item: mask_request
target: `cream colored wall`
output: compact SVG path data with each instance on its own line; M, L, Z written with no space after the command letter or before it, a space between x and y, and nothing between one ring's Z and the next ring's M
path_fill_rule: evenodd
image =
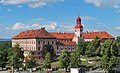
M26 50L24 52L24 56L28 56L29 54L28 50L29 51L36 51L36 39L12 39L12 46L13 48L15 44L18 43L23 50Z
M84 39L84 41L89 42L90 42L95 39Z

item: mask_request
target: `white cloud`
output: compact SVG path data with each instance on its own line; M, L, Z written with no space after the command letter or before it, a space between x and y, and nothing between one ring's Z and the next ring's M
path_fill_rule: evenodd
M117 13L120 13L120 10L118 10Z
M49 22L49 24L44 26L47 30L55 30L57 27L58 26L56 22Z
M84 0L86 3L93 4L98 7L102 7L106 6L110 7L119 8L120 0Z
M38 24L32 24L32 27L35 28L40 28L42 27Z
M9 9L6 11L10 12L13 10Z
M6 4L4 5L9 4L26 4L31 7L34 8L43 6L51 4L58 2L62 2L64 0L0 0L1 5L2 4Z
M102 7L108 7L118 9L120 9L120 0L84 0L85 2L89 4L93 4L97 7L101 8ZM120 10L115 11L118 13L120 13Z
M22 8L24 6L20 5L19 4L18 8Z
M104 0L85 0L86 3L93 4L98 7L100 7L104 4Z
M120 26L116 27L114 28L120 30Z
M50 22L45 25L35 24L30 24L32 25L27 24L23 24L23 23L18 22L11 27L8 27L4 29L7 30L11 31L12 29L12 31L21 30L25 30L36 29L40 29L41 27L45 27L47 31L48 30L52 30L63 31L73 31L74 26L71 26L59 25L55 22Z
M19 23L14 24L12 28L10 29L15 30L27 29L31 27L28 25L26 25L22 23L17 22Z
M40 21L44 19L42 18L35 18L37 19L32 19L35 20Z
M83 16L85 17L81 17L83 21L84 20L96 20L98 19L88 16Z

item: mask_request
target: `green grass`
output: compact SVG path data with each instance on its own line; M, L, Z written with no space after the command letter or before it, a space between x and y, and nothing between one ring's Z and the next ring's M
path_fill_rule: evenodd
M59 61L56 61L51 64L52 68L56 68L60 67Z
M51 73L70 73L70 72L58 71L54 71ZM35 73L45 73L45 71L38 71L36 72L32 72Z

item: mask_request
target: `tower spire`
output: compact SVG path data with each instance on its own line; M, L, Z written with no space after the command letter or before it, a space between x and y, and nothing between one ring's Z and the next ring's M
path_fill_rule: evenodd
M79 14L78 12L78 16L79 18Z

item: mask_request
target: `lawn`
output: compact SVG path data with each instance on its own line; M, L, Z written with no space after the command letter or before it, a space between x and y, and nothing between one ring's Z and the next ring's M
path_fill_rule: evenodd
M66 72L62 71L64 72L60 71L54 71L51 73L69 73L71 72ZM38 71L36 72L32 72L35 73L45 73L45 71Z

